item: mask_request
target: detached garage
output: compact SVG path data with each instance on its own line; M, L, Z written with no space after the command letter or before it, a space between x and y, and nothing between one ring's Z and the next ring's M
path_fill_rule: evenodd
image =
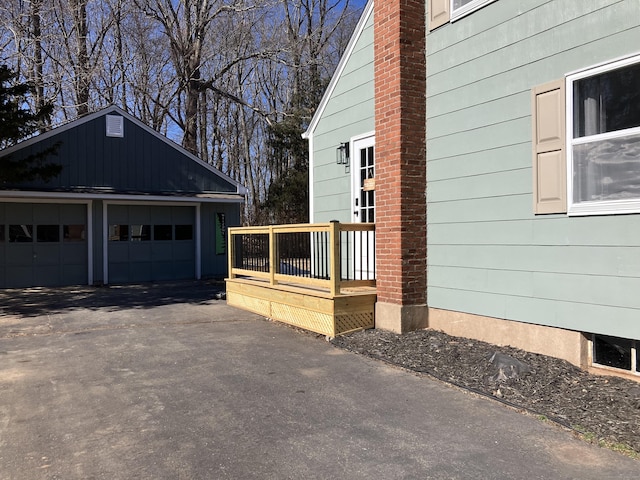
M226 227L238 224L246 190L239 184L117 107L111 107L55 129L0 152L0 156L10 155L13 160L58 144L57 153L48 160L62 166L61 174L48 182L33 182L2 186L0 193L0 288L89 284L115 284L226 276Z

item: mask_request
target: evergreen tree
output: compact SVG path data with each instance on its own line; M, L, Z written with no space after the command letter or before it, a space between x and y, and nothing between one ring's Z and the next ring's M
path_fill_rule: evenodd
M0 150L11 146L41 130L49 123L53 108L53 104L46 104L34 113L29 107L26 99L35 93L35 88L29 84L16 82L17 74L5 65L0 65ZM47 181L59 174L62 169L60 165L47 162L47 158L56 153L58 144L44 150L29 155L23 158L14 160L11 155L0 156L0 184L12 184L39 179Z
M299 114L292 114L281 122L270 126L268 144L271 150L271 160L274 164L272 170L277 176L269 186L266 197L260 208L261 217L258 222L266 224L276 224L307 223L309 219L308 211L309 207L308 186L308 142L301 137L305 127L303 119Z

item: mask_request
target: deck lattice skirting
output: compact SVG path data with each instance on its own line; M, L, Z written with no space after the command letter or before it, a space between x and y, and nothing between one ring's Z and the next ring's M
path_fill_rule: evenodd
M256 313L272 319L321 334L332 336L374 327L374 314L376 297L374 269L363 268L363 253L366 244L366 259L372 264L374 224L343 224L335 223L325 224L237 228L229 229L229 277L226 281L227 301L229 305ZM286 246L286 235L292 240L296 253ZM359 255L350 254L350 248Z

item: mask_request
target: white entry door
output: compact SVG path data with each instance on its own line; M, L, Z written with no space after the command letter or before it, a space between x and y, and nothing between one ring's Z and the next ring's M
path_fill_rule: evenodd
M375 137L371 136L366 138L355 140L353 144L352 180L353 184L353 223L375 223ZM355 280L375 280L375 235L373 231L368 232L355 232L354 239L355 261Z

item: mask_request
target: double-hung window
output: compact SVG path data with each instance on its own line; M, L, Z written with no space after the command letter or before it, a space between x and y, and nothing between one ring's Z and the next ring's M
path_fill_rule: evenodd
M568 201L569 213L578 215L640 212L640 55L567 76L567 107Z

